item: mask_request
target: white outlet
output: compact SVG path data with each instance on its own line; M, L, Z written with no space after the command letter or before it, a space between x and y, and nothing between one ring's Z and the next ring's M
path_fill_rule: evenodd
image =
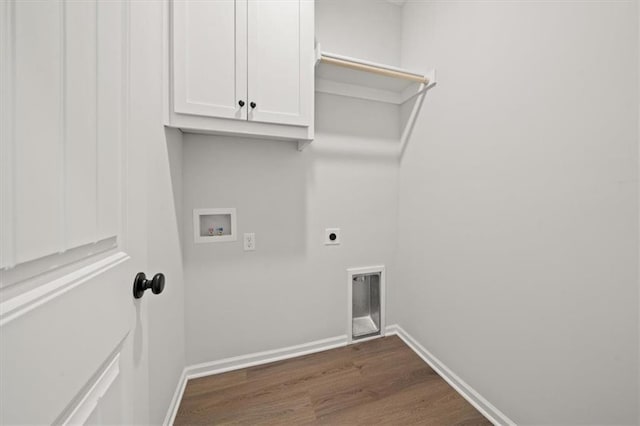
M256 250L256 242L255 233L244 233L244 251L252 251Z
M341 244L341 240L340 229L338 228L329 228L325 229L325 239L324 244L327 245L337 245Z

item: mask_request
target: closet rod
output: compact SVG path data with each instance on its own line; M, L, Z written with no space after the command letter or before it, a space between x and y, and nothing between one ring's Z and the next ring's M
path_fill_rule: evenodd
M385 76L403 79L425 84L429 84L429 80L425 77L420 75L390 69L353 61L322 54L320 58L321 62L349 68L356 70L363 71Z

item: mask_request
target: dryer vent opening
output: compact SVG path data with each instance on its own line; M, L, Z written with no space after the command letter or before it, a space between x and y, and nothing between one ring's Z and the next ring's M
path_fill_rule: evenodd
M352 339L354 340L381 334L381 273L366 273L353 275L352 282Z

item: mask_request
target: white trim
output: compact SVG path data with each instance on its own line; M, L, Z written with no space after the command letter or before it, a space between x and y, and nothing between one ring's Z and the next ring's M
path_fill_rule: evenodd
M410 335L400 326L396 324L386 327L386 335L397 335L441 377L463 397L490 421L495 425L517 425L514 422L481 395L420 344L417 340Z
M167 126L177 128L186 133L224 135L273 140L291 140L295 141L302 140L307 140L312 141L314 137L312 125L307 126L303 126L276 124L252 121L199 116L184 114L179 114L171 111L169 114L170 121Z
M72 272L66 275L5 301L0 302L0 327L49 301L60 296L68 291L81 285L128 260L130 256L122 251Z
M171 401L164 420L163 425L167 426L169 425L173 425L181 401L185 390L188 379L186 373L187 369L186 367L183 371L177 384L177 386Z
M190 366L185 369L188 379L197 378L231 371L274 362L340 347L347 345L347 338L343 335L293 346L266 351L219 360Z
M99 240L68 249L63 252L50 254L39 258L17 264L10 268L0 270L0 289L5 289L18 284L28 281L37 280L40 275L47 274L51 274L64 275L64 269L71 269L75 267L97 261L96 257L104 257L108 255L107 252L117 249L117 235L112 235Z
M169 425L174 422L185 387L188 380L227 372L288 359L337 348L347 346L347 336L343 335L293 346L222 359L215 361L192 365L185 368L179 381L175 392L167 413L164 424Z
M85 424L98 405L100 399L104 396L118 376L120 371L119 364L120 353L118 353L83 397L66 419L62 423L63 425L76 424Z
M384 265L380 265L376 266L352 268L347 269L347 338L348 344L361 342L385 336L386 332L385 320L386 302L386 273ZM373 274L378 272L380 275L380 331L379 335L371 336L371 337L353 340L352 301L352 284L353 276L359 274Z
M357 344L365 342L372 340L378 339L387 335L386 333L386 329L381 329L381 330L380 334L372 335L367 337L361 338L356 339L358 340L353 340L348 344Z

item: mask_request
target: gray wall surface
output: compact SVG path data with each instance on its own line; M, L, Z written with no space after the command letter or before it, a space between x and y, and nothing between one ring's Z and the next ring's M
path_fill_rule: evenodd
M409 68L438 70L439 85L430 92L401 165L398 254L392 301L398 322L446 365L518 424L635 424L638 416L638 2L450 2L407 2L403 16L402 63Z

